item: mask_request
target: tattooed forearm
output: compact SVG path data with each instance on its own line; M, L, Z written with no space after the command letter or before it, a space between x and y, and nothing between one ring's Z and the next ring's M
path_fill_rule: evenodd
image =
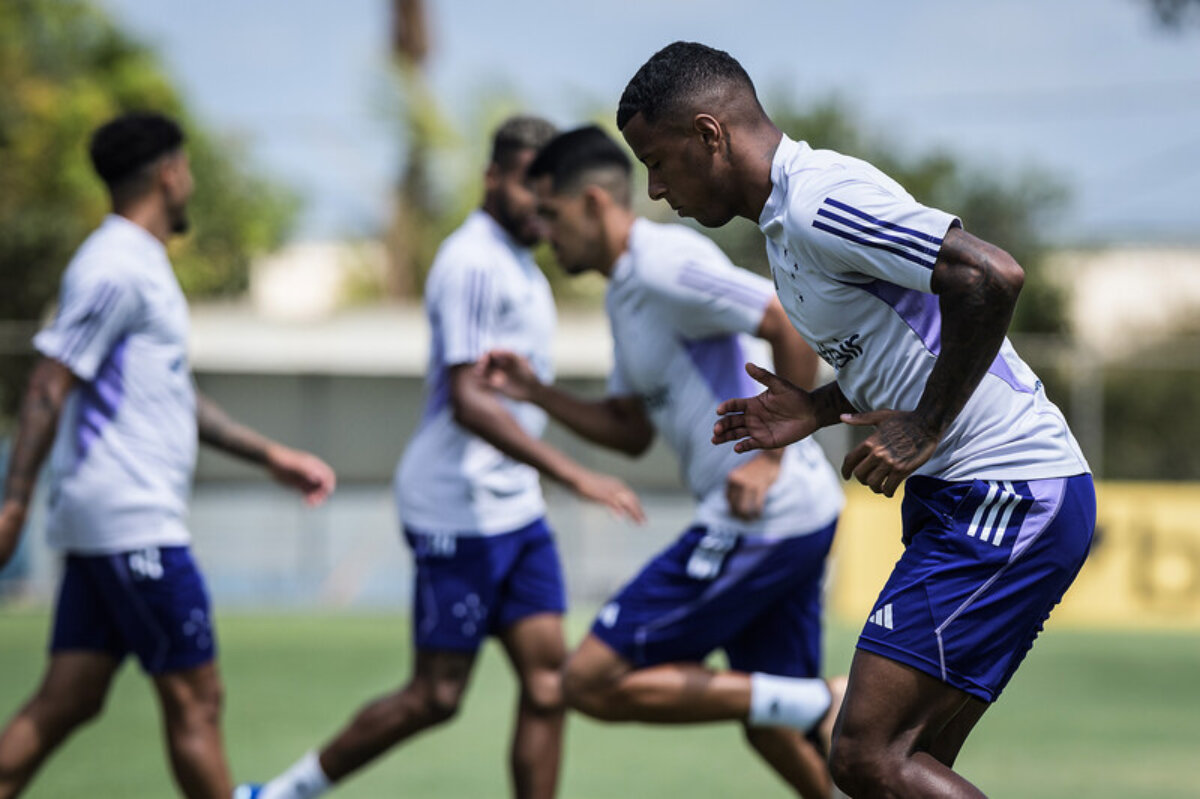
M18 428L9 462L8 472L3 499L27 505L33 492L39 471L54 440L62 407L67 395L74 383L74 378L66 367L50 359L44 359L35 366L19 413Z
M199 441L219 449L229 454L254 463L263 464L267 463L267 453L271 441L247 427L234 421L218 406L211 400L198 392L197 397L197 421Z
M997 355L1007 331L1023 280L1023 271L1006 252L956 228L947 233L934 271L933 290L939 295L942 320L941 341L942 348L928 380L917 410L937 435L943 433L964 407Z

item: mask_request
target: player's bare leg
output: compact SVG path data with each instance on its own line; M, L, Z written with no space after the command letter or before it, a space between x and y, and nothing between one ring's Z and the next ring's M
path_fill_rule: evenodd
M913 668L872 653L857 650L852 664L849 684L835 734L830 764L837 787L854 797L984 797L982 792L949 768L967 734L982 713L975 698Z
M0 798L5 799L19 795L44 761L73 731L99 715L119 662L109 655L89 652L61 652L51 656L41 686L0 732Z
M733 719L745 723L747 739L764 760L803 797L827 797L832 783L823 756L800 732L786 727L750 725L753 685L752 676L742 672L713 670L696 663L674 663L636 669L596 636L589 635L569 658L564 684L567 703L573 708L600 720L660 723L698 723ZM838 691L819 711L820 726L830 734L840 699L840 682Z
M801 796L813 799L824 799L830 795L833 784L825 759L800 731L783 727L757 727L746 725L744 730L747 741L758 754L777 774Z
M967 737L990 706L991 705L975 697L970 697L965 705L943 728L937 735L929 749L930 754L946 766L952 768Z
M566 700L571 707L599 720L610 721L639 721L657 723L692 723L725 720L745 720L750 713L751 689L749 674L726 671L716 671L694 663L675 663L637 669L598 638L589 634L569 658L564 681Z
M475 659L475 653L417 651L412 679L400 690L377 699L364 706L345 728L320 751L319 766L330 782L337 782L402 741L424 730L448 721L457 711L469 680Z
M223 746L220 723L223 690L216 664L211 662L195 668L158 675L154 679L161 706L171 765L181 792L190 799L223 799L231 794L233 785Z
M519 678L520 690L511 751L511 765L515 799L549 799L555 795L560 767L565 711L562 694L562 669L566 659L562 617L557 614L544 613L522 619L501 633L499 637Z

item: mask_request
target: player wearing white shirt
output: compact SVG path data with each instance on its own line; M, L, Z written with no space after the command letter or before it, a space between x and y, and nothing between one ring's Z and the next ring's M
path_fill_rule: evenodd
M48 668L40 688L0 733L0 797L19 795L44 760L74 729L98 713L115 673L126 654L134 654L154 683L161 705L171 762L180 791L188 797L226 796L233 789L220 736L220 685L208 592L190 553L185 513L199 440L267 468L279 480L300 490L311 504L320 504L334 487L333 471L316 457L281 446L229 420L213 402L195 392L187 356L188 308L167 257L165 241L186 229L192 179L179 126L161 115L140 113L122 116L101 127L92 137L91 160L112 195L113 212L81 246L64 273L55 321L33 340L43 357L34 369L22 408L0 514L0 566L10 557L23 526L38 470L52 444L48 542L64 554L64 569L55 614Z
M311 799L408 737L452 718L468 682L479 647L491 635L502 642L520 682L520 699L512 746L512 780L514 796L547 799L556 793L563 719L560 672L566 654L562 625L565 597L558 557L538 481L539 472L559 481L583 497L606 505L618 515L640 520L643 515L636 495L620 480L589 471L540 439L546 414L529 404L511 402L487 386L476 363L491 347L508 347L528 358L546 379L551 379L550 347L556 316L549 287L528 250L542 236L532 193L525 184L525 170L538 148L555 133L550 123L531 117L515 117L502 124L494 136L483 204L440 247L427 282L425 304L432 331L425 414L398 467L395 488L405 535L416 559L413 626L415 661L412 679L399 690L371 702L319 752L309 753L283 774L262 786L243 785L237 796L261 799Z
M1005 338L1024 273L1007 253L968 234L953 216L922 206L898 185L867 163L788 140L763 112L748 75L729 54L694 43L675 42L654 55L629 82L619 106L618 125L649 173L649 195L711 227L743 215L762 228L778 294L794 325L837 372L836 381L811 393L756 366L747 371L768 388L760 395L722 403L713 443L735 442L738 452L785 445L839 421L876 428L845 460L842 471L888 497L907 479L902 514L905 549L860 636L830 762L838 786L851 795L983 796L951 767L967 735L1007 683L1087 556L1095 524L1095 496L1089 469L1057 408Z
M614 363L606 399L585 401L550 385L527 361L510 352L494 351L488 358L488 378L514 398L534 402L582 437L635 456L645 451L658 432L678 455L682 477L698 504L694 523L603 606L587 638L569 659L565 679L567 702L576 709L603 720L677 723L731 720L742 722L752 745L800 795L827 796L832 783L820 753L801 733L831 730L842 683L821 680L821 577L843 499L839 481L814 440L781 450L745 454L710 445L710 428L720 401L743 395L752 386L743 369L747 353L768 344L780 370L806 385L815 375L816 357L792 327L766 279L735 267L711 241L690 229L637 219L629 207L631 161L599 127L585 127L560 135L544 148L529 169L560 265L571 274L595 271L609 278L606 305L614 342ZM705 656L718 647L727 653L731 670L717 671L704 666Z
M497 535L521 528L544 516L545 510L537 469L508 455L456 422L450 380L455 366L474 363L489 347L503 347L524 353L547 381L552 379L551 347L557 319L548 281L537 266L528 247L516 240L490 214L478 209L441 245L425 287L425 306L432 333L427 375L426 409L423 418L396 471L395 491L405 528L442 536ZM545 413L530 404L504 401L507 410L530 438L540 438L545 427Z

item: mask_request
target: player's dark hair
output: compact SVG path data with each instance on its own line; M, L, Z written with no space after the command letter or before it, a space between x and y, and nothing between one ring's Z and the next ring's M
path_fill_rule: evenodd
M597 170L618 170L625 181L629 178L632 168L630 160L622 148L598 126L590 125L562 133L551 140L543 147L526 172L529 178L550 176L554 192L576 189L579 181L588 173Z
M162 156L180 150L185 139L182 129L175 121L159 113L138 111L123 114L100 126L92 135L88 151L96 172L114 195L127 188L130 183L142 176L143 170Z
M721 84L733 84L746 88L758 101L752 81L740 63L726 52L699 43L678 41L659 50L636 72L627 85L620 99L616 120L618 128L623 131L628 121L640 113L647 123L653 123L680 110L698 94Z
M510 169L517 154L525 150L538 150L557 134L557 130L553 124L541 118L532 116L514 116L502 123L493 135L491 157L490 161L504 170Z

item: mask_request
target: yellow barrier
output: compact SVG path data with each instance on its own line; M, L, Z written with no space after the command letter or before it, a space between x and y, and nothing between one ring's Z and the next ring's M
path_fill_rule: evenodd
M1098 484L1098 528L1091 555L1062 603L1052 615L1054 625L1155 628L1179 627L1200 629L1200 484L1119 483L1109 482ZM841 619L856 623L865 620L902 549L900 541L900 494L889 500L855 484L847 486L847 505L834 547L830 583L830 609Z

